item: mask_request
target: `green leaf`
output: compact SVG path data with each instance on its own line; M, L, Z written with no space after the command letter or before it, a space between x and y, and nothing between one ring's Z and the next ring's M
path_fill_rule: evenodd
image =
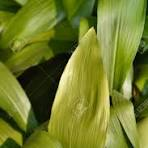
M5 63L6 65L12 72L17 74L17 73L25 71L27 69L32 66L38 65L42 60L46 60L54 56L54 53L53 52L48 45L48 43L46 42L42 42L38 43L35 43L26 47L21 51L13 54Z
M43 40L43 35L52 28L65 17L65 13L62 6L61 0L55 1L57 0L30 0L15 16L8 25L2 35L0 42L0 47L3 49L10 48L14 51L16 51L20 50L26 45L40 39Z
M81 18L83 17L87 17L90 16L93 10L94 4L95 4L95 0L86 0L88 1L82 0L78 0L80 1L74 0L63 0L63 2L65 9L67 13L68 18L73 25L74 26L78 26Z
M148 133L148 118L144 118L144 119L140 121L137 123L139 135L140 145L141 148L147 148L148 144L148 139L147 141Z
M52 109L52 111L48 129L49 133L54 137L58 138L64 147L79 148L83 147L88 148L104 147L105 144L106 134L109 118L109 92L107 83L107 79L103 67L103 65L95 31L92 27L85 36L84 36L76 50L73 54L69 61L61 78Z
M143 97L148 97L148 59L147 61L148 57L148 52L143 53L145 54L139 54L136 56L135 63L134 67L135 67L134 75L135 79L134 78L134 83L140 92L142 94L139 94Z
M125 80L122 87L121 91L124 97L128 99L131 99L132 95L133 81L133 66L129 71Z
M4 121L5 120L0 119L0 146L2 146L6 141L10 139L14 140L17 144L21 146L23 141L23 138L21 134L10 126L9 124Z
M148 64L142 64L144 65L140 64L142 65L137 65L136 67L135 82L136 85L139 90L143 93L145 92L143 92L145 87L145 86L148 81Z
M119 120L118 119L117 115L114 108L112 107L111 106L110 115L110 120L109 124L107 137L106 144L106 148L128 148L128 146L126 138L124 134Z
M14 15L14 13L5 11L0 11L0 35L1 33L4 29L5 26L10 20Z
M26 4L28 0L13 0L15 1L19 4L22 5Z
M109 82L110 90L111 91L114 89L120 91L128 73L131 67L137 51L139 46L143 31L144 27L145 16L146 6L146 0L136 0L138 1L132 0L99 0L98 9L98 24L97 28L98 32L98 38L102 52L103 61L104 63L105 69L107 72Z
M122 96L123 95L115 91L113 91L112 96L112 100L114 109L117 116L126 134L134 148L139 148L139 142L136 123L134 111L133 104L128 100Z
M29 130L35 127L36 127L37 124L33 113L31 107L31 105L26 95L20 85L15 78L7 68L1 63L0 64L0 78L1 76L0 83L0 108L1 108L7 112L10 116L12 116L20 128L24 130L25 132L27 129Z
M62 148L62 146L59 141L58 141L54 138L50 136L48 132L42 131L36 131L35 133L31 135L31 136L28 140L24 145L22 148L42 148L40 147L45 148Z

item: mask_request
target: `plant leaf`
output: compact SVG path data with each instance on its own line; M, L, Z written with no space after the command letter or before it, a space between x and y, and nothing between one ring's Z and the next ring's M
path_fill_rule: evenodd
M126 134L134 148L139 148L139 143L137 129L135 117L134 110L132 103L128 100L124 98L121 94L115 91L113 91L112 98L114 108L117 116Z
M148 129L148 118L144 118L144 119L140 121L137 123L139 135L140 147L143 148L147 148L148 142L147 138L148 136L148 131L147 133Z
M88 1L82 0L78 0L80 1L74 0L63 0L63 2L65 9L67 13L68 18L73 25L74 26L78 26L81 18L83 17L87 17L90 16L93 10L94 4L95 4L95 0L86 0Z
M86 34L89 29L89 28L94 27L96 27L96 21L95 17L92 17L88 18L83 18L80 20L79 33L79 40L80 42L81 38L84 38L82 37Z
M55 139L50 136L48 132L42 131L36 131L28 140L22 148L42 148L40 147L47 148L62 148L62 145Z
M39 43L35 43L26 47L21 51L13 54L5 63L7 66L12 72L18 74L16 73L22 72L29 68L29 67L34 66L38 64L43 60L46 60L54 56L54 53L53 52L48 45L48 43L46 42L37 42Z
M119 121L114 108L112 107L111 106L110 115L110 120L108 130L106 145L106 148L128 148L127 140L126 139Z
M104 63L105 69L107 72L109 82L110 90L111 91L114 89L120 91L128 73L131 67L140 43L144 27L145 16L146 4L146 0L136 0L138 1L132 0L99 0L98 9L98 28L97 26L98 34L98 38L102 52L103 61Z
M0 11L0 35L1 33L4 29L5 26L14 15L14 13L4 11Z
M16 12L20 7L17 3L12 0L0 0L0 9L1 11L5 11Z
M35 127L36 127L37 124L33 113L31 107L30 103L26 95L21 87L15 78L7 68L1 63L0 64L0 78L1 76L0 83L0 108L1 108L7 112L10 116L12 116L17 123L19 127L25 131L28 129L29 130Z
M17 144L21 146L23 141L23 137L22 136L19 132L14 129L7 123L2 119L0 119L0 146L1 146L9 139L10 139L14 140Z
M0 47L3 49L11 48L13 51L17 51L20 50L26 45L33 42L41 34L43 34L45 33L52 28L65 17L65 14L60 0L56 1L57 0L30 0L15 16L8 25L2 35L0 42ZM41 35L41 39L42 41L42 37Z
M49 125L48 130L53 137L57 137L60 141L64 147L79 148L83 147L88 148L104 147L105 143L107 127L109 119L109 94L106 75L104 71L98 44L96 34L92 27L85 36L84 36L76 50L73 54L69 61L61 78L53 106Z

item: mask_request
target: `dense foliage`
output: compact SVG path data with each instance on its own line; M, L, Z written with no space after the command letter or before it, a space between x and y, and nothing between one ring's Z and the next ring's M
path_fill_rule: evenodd
M0 0L0 147L5 148L93 148L148 148L148 43L148 33L147 0L49 0Z

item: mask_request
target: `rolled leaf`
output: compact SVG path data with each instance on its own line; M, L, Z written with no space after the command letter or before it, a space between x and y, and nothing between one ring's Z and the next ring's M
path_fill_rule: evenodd
M21 51L13 54L5 63L8 68L14 73L22 72L23 71L32 66L34 66L40 63L41 61L49 59L51 56L52 58L54 54L53 52L48 45L48 43L46 42L43 42L39 43L35 43L26 47Z
M57 137L64 147L79 148L83 147L88 148L104 147L105 143L107 127L109 119L109 92L107 82L107 78L104 71L102 62L101 58L100 49L97 40L96 33L92 27L83 38L80 42L79 46L77 48L70 59L67 65L61 78L52 109L48 130L52 137Z
M102 52L103 61L104 63L105 69L107 72L109 82L110 90L111 91L114 89L120 91L128 73L131 67L137 51L139 46L143 31L144 27L145 18L146 4L146 0L136 0L138 1L132 0L99 0L98 7L98 23L97 28L98 32L98 38Z
M133 146L135 148L139 148L139 142L137 129L135 117L133 105L130 101L123 97L122 94L119 93L115 91L113 91L112 98L113 106L116 114L126 134L129 140Z
M94 4L95 4L95 0L86 0L88 1L82 0L78 0L80 1L74 0L63 0L63 3L67 13L68 18L73 25L74 26L78 26L80 21L81 17L85 17L90 16L93 10Z
M42 40L42 36L49 30L52 28L59 22L63 19L65 15L62 5L61 0L55 1L57 0L31 0L26 3L26 4L15 16L8 25L2 35L0 42L0 47L3 49L11 48L13 51L17 51L20 50L26 45L34 41L39 40L39 37L41 37L40 39Z
M1 108L7 112L16 122L21 129L25 131L28 129L29 130L35 127L36 127L37 123L35 119L34 115L31 108L31 105L25 93L18 82L8 69L1 63L0 64L0 78L1 76L0 83L0 108Z
M14 129L7 123L2 119L0 119L0 146L2 146L7 140L11 139L17 143L17 144L21 146L23 141L22 142L23 138L22 135L20 134L22 133L20 133Z
M31 135L31 136L28 140L24 145L22 148L62 148L62 146L59 141L58 141L49 135L49 133L44 131L36 131L35 133Z

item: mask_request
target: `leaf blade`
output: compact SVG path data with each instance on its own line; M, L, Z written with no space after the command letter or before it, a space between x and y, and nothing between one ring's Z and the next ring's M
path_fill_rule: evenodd
M50 121L48 128L49 133L54 137L55 135L59 139L64 147L79 148L86 147L103 147L105 143L106 132L109 118L109 93L108 89L107 80L103 67L98 44L96 36L94 29L91 28L81 41L78 47L70 59L62 76L59 85L52 110Z
M10 116L12 116L17 123L20 128L25 131L28 129L26 128L32 128L37 125L37 121L36 121L33 113L31 107L31 105L25 93L18 82L8 69L1 63L0 64L0 77L3 79L0 79L0 99L1 97L0 104L0 108L1 108L7 112ZM29 126L31 127L26 127Z

